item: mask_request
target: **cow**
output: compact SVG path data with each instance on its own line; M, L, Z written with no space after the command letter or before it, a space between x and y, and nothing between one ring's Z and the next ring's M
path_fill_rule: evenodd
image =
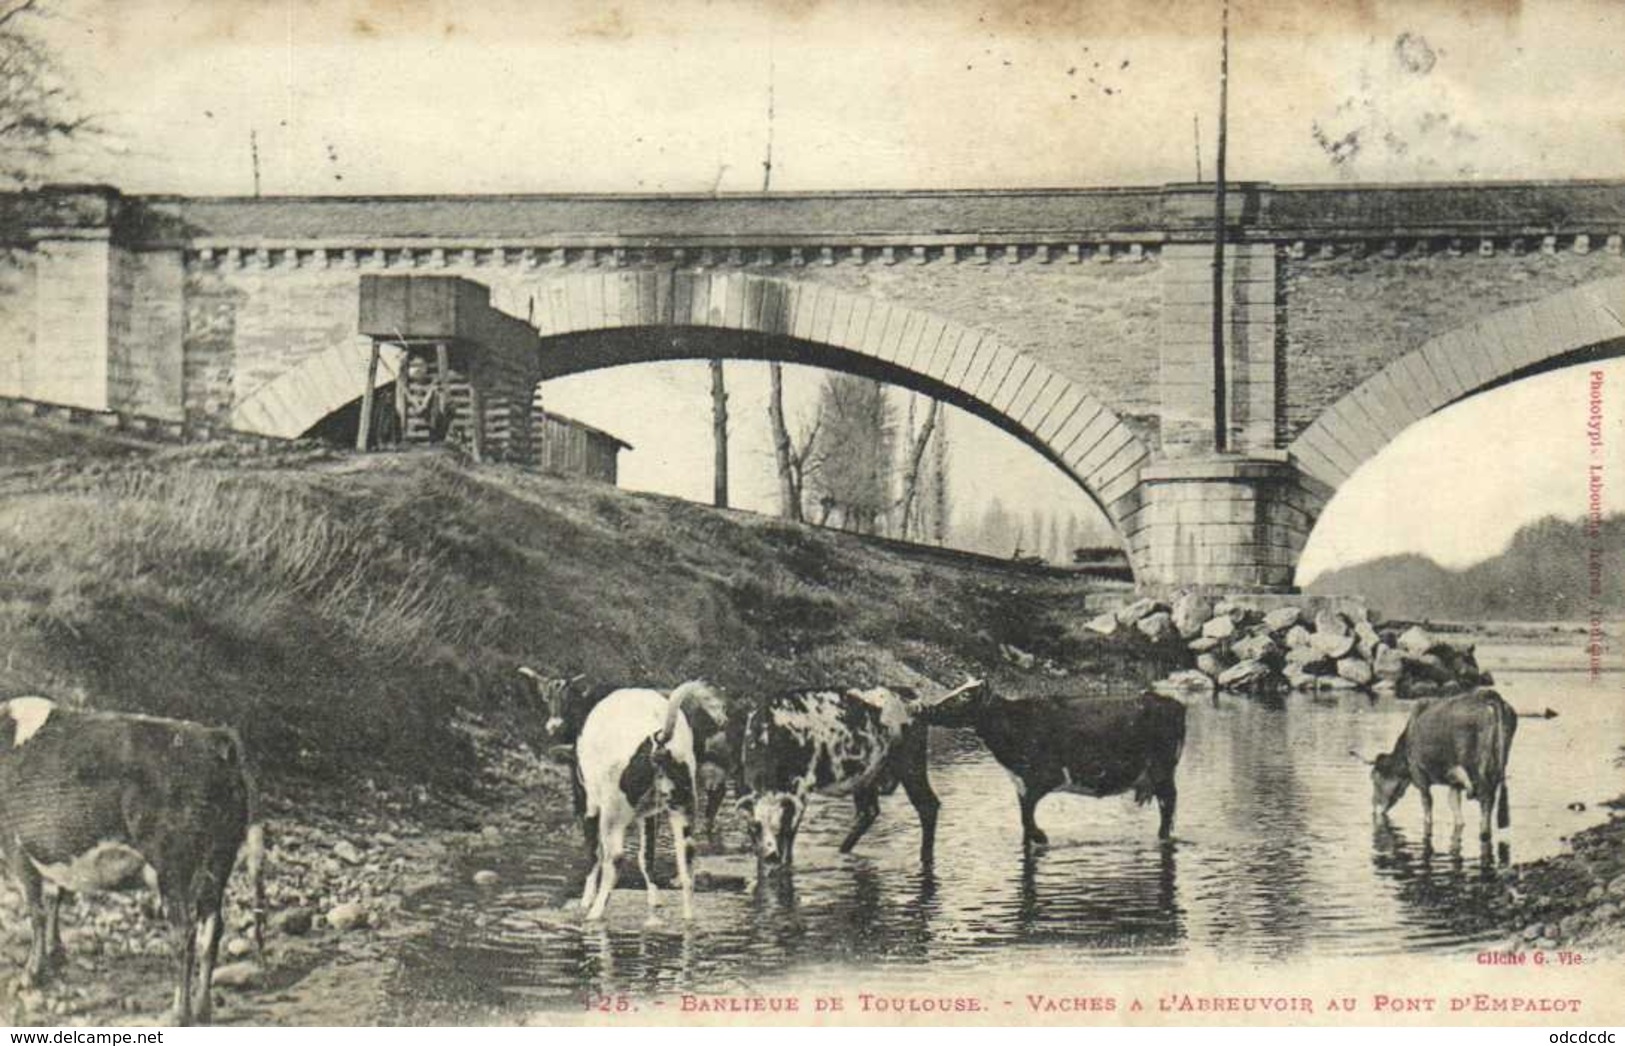
M1370 759L1374 821L1381 823L1411 785L1417 788L1424 814L1424 836L1432 838L1432 786L1448 785L1455 830L1463 828L1462 794L1480 804L1480 839L1487 845L1492 837L1491 819L1493 811L1496 826L1505 830L1511 823L1506 777L1507 763L1519 716L1493 689L1480 689L1470 693L1418 702L1391 751Z
M1048 844L1048 837L1035 823L1035 811L1042 797L1059 790L1103 798L1132 790L1137 803L1159 801L1159 839L1170 840L1177 801L1175 774L1184 746L1186 710L1178 700L1150 693L1130 698L1099 698L1055 696L1013 701L1000 696L984 682L974 682L926 709L923 718L934 726L973 729L1014 781L1020 808L1024 850Z
M546 677L529 666L521 665L516 671L529 682L539 704L546 709L544 732L549 743L560 745L573 744L588 713L604 696L618 688L612 685L587 686L585 674L563 677Z
M591 844L593 863L583 886L582 905L590 922L601 919L616 882L627 830L635 822L647 824L665 810L671 823L684 920L693 919L693 882L690 867L694 849L688 831L696 816L697 765L695 733L684 707L693 704L701 716L721 720L725 703L717 690L702 680L690 680L668 694L645 688L621 688L603 698L588 714L577 740L576 766L583 792L583 823ZM639 866L645 881L651 922L660 897L649 870L654 832L649 831L639 849Z
M940 803L928 780L927 725L916 716L923 704L912 689L879 687L871 689L801 689L775 695L753 708L745 720L740 759L741 791L739 806L746 815L758 861L765 868L792 865L795 837L811 794L853 796L857 818L838 850L850 853L879 815L879 797L902 785L920 820L920 862L928 868L933 860L935 827Z
M245 855L254 893L255 940L263 945L263 830L254 820L254 790L241 743L233 730L150 716L67 709L43 697L27 696L0 702L0 848L27 901L33 940L24 974L28 983L41 983L62 955L58 918L63 892L87 893L148 883L157 891L170 927L176 962L175 1018L179 1024L210 1021L211 981L222 931L223 894L241 850Z
M587 676L548 677L527 666L519 666L518 673L528 681L540 703L547 711L544 729L549 743L559 746L573 746L590 711L607 696L622 687L617 684L587 684ZM708 837L715 841L718 813L725 798L729 780L734 774L739 717L725 714L721 723L708 715L692 721L689 726L695 731L700 803L699 810ZM572 774L573 811L578 819L583 818L585 798L579 774Z

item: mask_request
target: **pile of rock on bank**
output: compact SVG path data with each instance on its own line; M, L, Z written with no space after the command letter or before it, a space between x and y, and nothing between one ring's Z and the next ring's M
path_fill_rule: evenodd
M1494 681L1477 664L1472 643L1439 636L1418 625L1382 628L1372 623L1372 612L1354 602L1302 597L1300 604L1273 598L1267 607L1254 597L1217 598L1196 593L1181 593L1168 602L1146 597L1092 619L1087 628L1107 636L1133 628L1155 643L1179 637L1194 656L1194 668L1169 675L1156 686L1160 691L1219 690L1243 693L1276 693L1289 689L1313 691L1349 689L1394 693L1403 698L1458 693Z

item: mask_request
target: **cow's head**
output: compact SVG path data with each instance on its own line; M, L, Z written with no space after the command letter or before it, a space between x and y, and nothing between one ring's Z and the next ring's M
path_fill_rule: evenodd
M738 800L738 808L745 814L753 847L762 865L775 866L782 862L789 850L804 810L802 802L792 795L782 792L767 791L744 796Z
M938 698L926 700L918 716L931 725L953 728L968 728L976 726L1001 699L984 679L971 679Z
M567 728L567 716L568 699L573 688L578 687L585 679L584 675L556 678L544 677L528 666L519 666L518 673L530 682L539 704L546 707L547 717L544 726L545 735L552 741L569 740L562 737Z
M1400 756L1393 753L1386 753L1377 756L1371 763L1371 779L1373 786L1373 816L1380 819L1396 804L1406 791L1410 783L1409 771Z

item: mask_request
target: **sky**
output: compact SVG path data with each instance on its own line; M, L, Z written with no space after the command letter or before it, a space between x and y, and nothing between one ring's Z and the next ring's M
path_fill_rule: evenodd
M252 134L265 194L760 190L771 81L773 190L1138 185L1194 179L1198 155L1211 177L1218 59L1218 0L862 0L674 0L603 3L568 0L55 0L46 31L87 109L98 114L112 149L65 162L62 176L110 181L129 191L243 195L253 190ZM1232 0L1228 176L1281 183L1625 177L1625 4L1576 0ZM1569 478L1583 465L1573 428L1584 371L1569 371L1470 401L1412 429L1347 484L1317 530L1300 574L1390 551L1420 551L1455 565L1494 554L1521 520L1584 510ZM710 494L708 384L703 365L646 366L553 382L548 402L622 436L638 448L622 460L626 485L703 498ZM1021 508L1088 512L1090 503L1051 467L988 425L956 414L960 512L993 495ZM765 422L765 367L740 363L729 367L736 419L735 503L767 509L774 489ZM817 375L791 375L792 404L810 403ZM1625 481L1605 488L1608 507L1625 510ZM1608 388L1625 390L1625 373L1610 365ZM1625 393L1606 401L1616 431ZM1457 476L1482 476L1463 502Z

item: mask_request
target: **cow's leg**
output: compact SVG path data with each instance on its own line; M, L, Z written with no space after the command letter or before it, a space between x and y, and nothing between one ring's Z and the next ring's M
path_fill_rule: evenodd
M1177 802L1177 787L1170 773L1159 786L1155 794L1159 805L1159 821L1158 838L1162 840L1171 839L1174 818Z
M195 932L197 941L198 963L196 991L193 1010L197 1023L208 1024L212 1017L212 979L223 929L219 899L211 901L210 910L197 922Z
M1452 825L1453 835L1459 836L1464 826L1464 821L1462 808L1463 802L1463 790L1453 785L1448 788L1448 798L1452 816Z
M1487 787L1480 790L1478 801L1480 813L1480 839L1487 846L1492 838L1492 816L1496 803L1496 789Z
M581 906L584 911L588 908L595 896L601 871L599 832L601 823L601 816L596 814L584 818L582 823L586 840L588 857L591 862L583 887L581 899Z
M1030 786L1026 780L1019 775L1011 774L1017 792L1023 833L1023 847L1047 845L1047 835L1036 826L1035 811L1039 801L1047 791Z
M38 985L44 981L50 967L51 941L48 930L48 917L43 896L43 882L39 873L22 853L20 845L12 850L11 863L15 878L21 888L28 911L32 936L28 958L24 972L24 982L30 985Z
M697 778L703 797L704 830L707 839L713 847L717 844L719 836L717 817L720 809L727 796L727 773L713 763L701 763Z
M601 814L597 871L598 881L596 897L592 902L586 916L589 921L601 920L616 883L618 875L618 865L624 854L626 822L614 812Z
M195 906L187 884L189 883L166 883L164 902L170 925L176 981L174 1000L174 1017L176 1025L185 1026L192 1024L192 1001L198 925L195 916Z
M46 910L46 951L45 958L48 968L54 968L64 963L66 958L66 952L61 939L60 924L61 907L68 892L65 888L47 882L43 887L47 897Z
M850 831L839 846L839 852L843 854L850 853L856 844L878 818L880 806L878 793L871 787L862 787L854 790L854 802L856 810L856 819Z
M934 861L934 840L940 802L929 781L927 765L926 734L922 729L913 757L905 761L900 777L906 794L916 810L921 830L920 861L923 866L931 866Z
M694 919L693 906L694 881L691 870L693 855L690 818L687 813L674 807L669 812L678 877L682 899L682 919L690 920Z
M1433 802L1430 785L1424 784L1417 787L1423 810L1423 833L1425 838L1431 840L1433 832Z
M648 918L651 923L657 922L656 911L660 903L659 891L651 871L657 837L658 820L653 816L642 819L641 838L638 853L638 867L644 879L649 912Z

